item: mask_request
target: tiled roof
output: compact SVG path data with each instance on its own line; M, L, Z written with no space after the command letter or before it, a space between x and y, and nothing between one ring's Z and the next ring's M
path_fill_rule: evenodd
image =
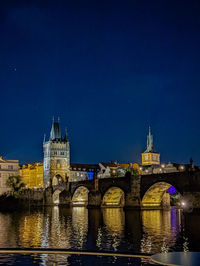
M106 167L116 167L119 165L115 162L105 163L106 162L101 162L102 165Z

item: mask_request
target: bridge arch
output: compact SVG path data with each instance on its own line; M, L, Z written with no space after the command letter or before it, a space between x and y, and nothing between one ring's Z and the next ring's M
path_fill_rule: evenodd
M64 181L63 177L59 174L58 174L54 176L52 180L52 185L55 186L61 185Z
M153 184L147 189L142 198L141 201L142 208L156 209L169 208L170 206L170 188L173 189L175 190L173 191L178 191L169 183L164 181L160 181Z
M122 189L118 187L112 186L105 192L102 201L102 207L124 207L125 203L125 194L123 190Z
M59 198L61 191L62 190L56 189L53 193L52 198L53 204L58 205L60 202L60 198Z
M88 204L88 195L89 191L87 187L83 186L79 186L75 191L72 198L72 206L87 206Z

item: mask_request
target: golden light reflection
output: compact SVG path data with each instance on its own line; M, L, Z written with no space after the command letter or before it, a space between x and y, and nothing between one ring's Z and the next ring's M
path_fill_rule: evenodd
M104 208L103 210L102 208L103 218L104 224L106 225L107 229L120 235L124 228L125 224L125 217L123 209L119 208Z
M101 249L102 239L102 229L100 228L98 228L98 230L96 244L99 249Z
M30 215L26 215L21 218L19 222L19 238L20 246L27 247L27 248L31 246L37 248L41 246L42 240L42 230L43 220L43 216L42 214L37 212Z
M124 229L125 223L125 215L123 209L119 208L106 208L102 209L104 225L106 226L106 230L108 231L108 245L112 245L113 248L116 252L120 244ZM98 243L96 244L100 245L99 239L100 241L100 234L97 239L98 239ZM99 234L102 232L98 232Z
M88 209L84 207L73 207L72 212L72 218L73 236L74 240L76 241L79 248L82 248L85 242L86 242L88 230Z
M176 237L176 233L178 232L177 228L175 232L174 227L178 227L180 226L180 221L177 222L177 219L179 219L179 214L178 210L169 211L153 210L145 210L143 211L142 212L142 221L144 234L142 239L141 242L141 251L146 253L163 252L168 252L169 247L175 245Z
M47 222L49 222L49 226L47 228L48 241L49 247L56 248L71 248L70 240L72 236L70 221L65 221L64 216L62 215L60 215L60 209L58 206L54 206L54 207L50 209L51 213L50 215L51 219Z

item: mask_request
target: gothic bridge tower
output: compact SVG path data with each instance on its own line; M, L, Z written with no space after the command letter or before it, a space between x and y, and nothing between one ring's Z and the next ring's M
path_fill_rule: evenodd
M46 142L44 138L43 146L44 158L43 162L44 180L44 187L47 187L51 185L58 185L66 181L66 180L69 176L70 166L70 146L69 142L67 138L67 132L66 130L64 138L62 138L59 119L58 117L58 122L54 122L54 119L53 119L51 131L49 140L47 141Z

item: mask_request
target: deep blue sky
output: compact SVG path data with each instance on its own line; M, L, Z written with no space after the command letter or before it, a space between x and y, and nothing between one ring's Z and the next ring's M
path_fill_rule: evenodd
M15 5L10 1L0 1L0 72L1 106L0 154L7 158L20 160L20 164L42 160L42 144L44 132L49 136L52 116L60 116L62 128L68 126L72 162L95 163L102 161L117 160L123 162L140 162L140 153L145 150L148 128L151 124L156 150L161 153L161 161L183 162L187 163L192 155L196 164L200 165L200 107L200 1L118 1L114 0L98 1L61 1L41 1L42 5L34 1L15 1Z

